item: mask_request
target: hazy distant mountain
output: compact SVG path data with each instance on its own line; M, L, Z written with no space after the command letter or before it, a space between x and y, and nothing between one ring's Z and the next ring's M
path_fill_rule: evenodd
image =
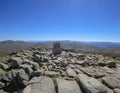
M72 41L44 41L46 42L42 42L39 44L43 44L47 46L52 47L53 43L56 42L60 42L62 47L62 48L71 49L79 50L86 51L92 51L104 49L104 48L99 47L97 46L98 47L85 43L86 42Z
M96 52L97 50L97 52L102 50L103 52L103 50L114 49L120 49L120 43L104 42L88 42L72 41L67 41L69 40L63 41L31 41L27 42L23 41L17 41L7 40L9 41L4 41L0 42L0 55L5 55L10 53L13 52L20 50L27 49L33 47L38 47L42 45L43 46L53 47L52 46L54 42L60 42L62 47L62 48L73 49L77 51L92 52Z
M31 47L35 45L32 43L22 41L18 41L6 40L8 41L4 41L0 42L0 55L5 55L10 53L15 52L19 50L26 49Z
M112 49L115 48L120 48L120 42L115 43L117 42L112 43L114 42L88 42L87 44L99 47Z
M86 48L90 48L101 49L111 49L120 48L120 42L89 42L75 41L57 41L61 43L63 47L67 48L70 47L74 48L75 47L79 47L84 48L82 47ZM46 41L44 42L41 43L51 46L52 46L53 42L58 42L56 41ZM71 45L73 46L70 46Z

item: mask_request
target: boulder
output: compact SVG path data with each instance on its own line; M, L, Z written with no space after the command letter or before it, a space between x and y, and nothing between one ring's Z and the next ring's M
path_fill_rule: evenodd
M56 66L50 65L48 67L49 72L50 71L54 71L55 67Z
M120 89L119 88L115 88L117 89L114 89L114 93L120 93Z
M67 76L66 72L65 71L61 71L61 76L63 77Z
M82 93L108 93L107 90L104 85L94 78L90 77L86 76L88 75L82 74L80 74L78 75L79 83L81 87L84 92Z
M75 63L78 65L85 65L85 61L76 61Z
M19 72L15 70L11 70L13 71L10 71L6 73L6 77L11 81L14 81L17 73Z
M20 89L18 88L22 86L19 86L17 81L15 80L17 80L16 77L16 76L18 72L14 70L7 72L6 74L2 75L1 80L3 84L4 82L4 87L3 88L4 90L10 92L8 93L12 93L14 90L18 89ZM17 84L18 86L16 86Z
M104 77L102 80L103 84L107 85L108 87L113 89L116 88L120 88L120 80L114 77L108 76L110 77Z
M80 65L84 67L86 66L90 66L91 62L85 61L76 61L75 64Z
M0 89L4 87L6 85L2 82L0 82Z
M42 75L42 72L38 71L33 71L31 74L32 79L34 77L38 77Z
M68 66L68 63L62 62L60 62L60 66L65 68L66 67Z
M29 77L25 72L23 69L20 69L16 75L17 76L13 76L13 81L11 82L14 86L12 87L15 87L17 89L21 89L25 87L28 83Z
M4 69L2 70L6 70L10 67L8 65L4 63L0 63L0 68Z
M116 63L114 62L110 62L106 65L110 68L116 68Z
M76 73L73 69L69 68L66 70L67 75L70 77L75 77L76 75Z
M18 75L19 79L24 80L29 80L29 76L27 75L23 69L20 69L18 73Z
M36 50L38 51L34 51L33 54L33 55L37 55L35 54L40 55L41 54L40 51Z
M6 73L3 69L0 68L0 76Z
M103 67L107 65L106 62L100 61L98 62L98 66L102 66Z
M32 68L32 69L36 71L39 70L40 67L38 63L37 62L31 61L27 59L24 60L25 64L26 65L27 65Z
M43 57L42 62L48 62L49 61L48 57L44 56L46 57Z
M55 90L54 85L52 81L49 77L41 76L39 77L35 77L30 81L28 86L24 89L23 93L55 93Z
M20 69L23 69L25 72L26 73L29 75L33 72L32 68L33 67L25 64L24 65L20 65Z
M69 64L69 67L72 68L76 68L76 65L72 64Z
M37 54L33 56L33 61L37 62L41 62L42 60L41 56Z
M77 55L77 60L85 60L85 55L83 54L79 55Z
M50 71L45 71L45 75L51 77L59 76L59 73L58 72Z
M21 64L22 64L23 60L19 57L14 57L10 59L9 58L9 62L13 69L14 67L16 69L17 67L18 69Z
M91 77L97 78L101 78L105 76L105 73L104 72L99 69L101 68L94 68L93 70L93 65L92 67L80 68L82 72Z
M32 66L33 70L35 70L36 71L40 69L40 67L38 63L32 62L32 64L33 68Z
M73 70L78 74L83 74L83 72L76 68L76 69Z
M103 71L109 74L113 75L113 74L117 72L115 70L110 68L106 66L103 68L102 69Z
M4 82L10 83L15 79L17 71L13 70L11 71L10 71L2 75L1 78Z
M55 80L57 81L58 89L58 93L82 93L80 87L79 86L75 80L73 80L69 81L71 80L60 79Z

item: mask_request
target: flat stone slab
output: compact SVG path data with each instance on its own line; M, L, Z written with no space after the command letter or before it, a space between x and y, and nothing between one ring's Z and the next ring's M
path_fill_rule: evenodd
M104 70L103 72L100 68L87 67L83 67L85 68L80 68L82 72L83 72L87 75L91 77L97 78L101 78L105 76ZM81 74L81 73L80 72L80 74Z
M56 79L58 87L58 93L82 93L80 88L76 81L74 80L70 80L60 79Z
M31 80L29 84L31 85L29 85L24 89L23 93L55 93L55 90L54 85L52 79L48 78L50 77L40 76L42 77L36 77Z
M114 89L115 88L120 88L120 80L114 77L104 77L102 80L102 82L110 88Z
M86 93L108 93L107 90L104 85L97 80L97 79L90 77L86 76L88 75L83 74L79 74L78 76L81 87L84 91Z

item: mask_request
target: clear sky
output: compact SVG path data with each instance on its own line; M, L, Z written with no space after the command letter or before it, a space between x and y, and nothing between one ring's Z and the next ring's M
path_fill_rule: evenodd
M0 0L0 41L3 40L9 40L7 39L14 40L67 40L88 41L113 41L120 42L120 0Z

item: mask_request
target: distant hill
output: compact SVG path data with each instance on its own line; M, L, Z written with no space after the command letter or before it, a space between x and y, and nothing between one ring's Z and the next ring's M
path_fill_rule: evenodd
M34 46L34 44L32 43L22 41L18 41L6 40L8 41L4 41L0 42L0 56L3 55L9 54L13 52L19 51L20 50L29 48Z
M86 42L72 41L58 41L59 42L62 44L62 48L73 49L76 51L80 52L91 53L101 54L102 55L111 57L115 59L120 60L120 43L118 42L119 43L107 42ZM48 42L42 42L42 44L44 44L48 46L52 47L53 43L57 41L47 41Z
M115 43L111 42L88 42L87 44L94 46L104 48L105 48L109 49L107 48L111 49L120 48L120 43L118 42L113 42Z
M60 42L62 47L62 48L67 49L73 49L77 51L88 52L101 52L101 51L103 52L107 50L107 51L111 51L112 50L116 51L120 50L120 43L104 42L88 42L72 41L67 40L65 41L31 41L27 42L23 41L18 41L6 40L8 41L4 41L0 42L0 56L12 53L13 52L20 51L18 50L28 49L30 48L43 46L46 47L52 47L53 43L56 42Z
M84 42L74 41L44 41L46 42L42 42L39 44L43 44L47 46L52 47L53 43L56 42L60 42L62 47L62 48L69 49L75 49L77 51L93 51L102 50L106 48L102 48L98 46L93 46L95 45L88 44Z
M55 42L60 42L61 43L63 48L77 48L78 49L83 48L87 49L90 48L91 50L91 48L96 50L97 48L97 50L106 49L113 49L120 48L120 42L89 42L75 41L49 41L41 42L40 40L40 43L50 46L53 46L51 45ZM39 41L36 42L39 43Z

